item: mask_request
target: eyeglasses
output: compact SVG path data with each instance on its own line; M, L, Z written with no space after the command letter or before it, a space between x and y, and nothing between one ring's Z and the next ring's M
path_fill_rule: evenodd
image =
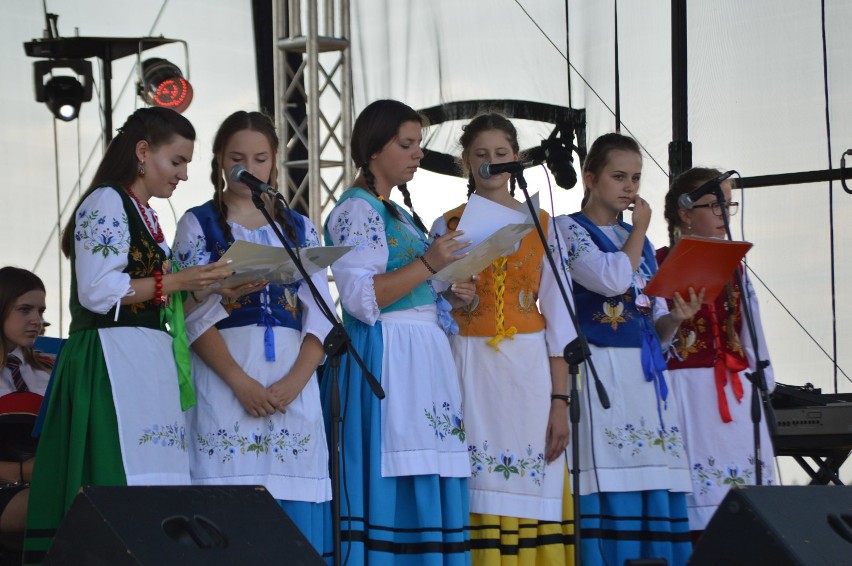
M722 212L721 207L719 202L713 202L713 203L694 205L692 207L693 209L700 208L710 208L712 212L715 216L722 216ZM726 206L727 211L729 216L733 216L737 214L739 206L739 202L729 202Z

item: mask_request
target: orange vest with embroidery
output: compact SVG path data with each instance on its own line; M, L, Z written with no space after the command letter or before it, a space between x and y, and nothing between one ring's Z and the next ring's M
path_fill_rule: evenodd
M501 257L479 274L474 301L467 307L454 309L452 313L459 326L459 334L466 336L512 336L516 333L532 333L545 329L545 320L538 309L537 303L544 250L537 233L534 229L523 238L517 251L507 256ZM463 212L465 204L442 215L449 230L454 230ZM549 215L543 211L539 211L539 219L547 236Z

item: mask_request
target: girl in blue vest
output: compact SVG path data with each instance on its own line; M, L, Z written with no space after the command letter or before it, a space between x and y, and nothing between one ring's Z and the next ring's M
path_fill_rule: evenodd
M409 208L412 204L405 184L413 178L422 158L422 119L416 111L395 100L379 100L367 106L355 120L350 153L360 173L353 187L344 192L325 223L326 243L355 247L332 266L344 313L344 325L368 369L379 381L387 396L381 401L372 394L361 370L349 356L343 356L338 375L343 417L341 432L342 549L350 565L469 564L468 502L467 479L470 473L458 377L442 321L451 326L448 304L439 309L429 277L459 258L467 245L455 230L428 244L422 221L390 200L391 190L397 186ZM474 283L458 283L448 295L455 305L469 303L473 296ZM323 379L324 410L328 411L332 382L329 368Z
M149 199L170 197L180 182L187 179L187 166L193 155L195 132L189 120L171 109L155 107L136 110L126 121L108 147L90 185L75 208L62 234L62 252L71 258L70 312L72 317L68 341L57 366L37 453L29 505L25 563L40 563L58 525L82 485L185 485L189 480L184 411L194 403L183 314L184 291L201 291L230 273L220 264L175 271L170 268L170 249Z
M327 450L316 371L324 356L322 342L332 326L320 311L304 280L285 285L260 283L235 300L212 295L188 318L187 327L193 351L193 376L199 402L188 415L188 441L192 482L201 485L263 484L320 553L322 549L331 495ZM274 186L277 180L276 155L280 144L271 119L262 113L237 111L223 122L214 138L211 180L215 189L213 199L188 211L179 221L175 245L176 255L181 267L214 263L237 240L278 247L282 245L254 202L248 185L226 178L233 165L242 165L254 176ZM285 209L280 201L263 196L266 205L293 249L320 245L317 230L306 217ZM311 276L314 284L328 304L333 306L324 269Z
M652 215L648 203L638 195L643 159L634 139L613 133L603 135L594 142L584 162L583 177L586 193L581 212L559 218L559 227L567 241L578 318L592 350L592 361L612 403L610 409L603 409L587 370L581 392L580 452L582 553L584 564L623 564L626 559L664 558L672 565L686 563L691 549L684 494L692 489L676 401L668 390L661 342L669 342L679 324L697 312L704 294L691 291L688 301L677 295L670 312L664 300L656 300L644 294L643 289L657 269L654 250L645 236ZM633 226L618 219L625 210L632 211Z

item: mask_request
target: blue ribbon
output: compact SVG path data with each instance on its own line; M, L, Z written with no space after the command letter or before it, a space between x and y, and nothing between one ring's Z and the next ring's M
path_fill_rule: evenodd
M456 320L451 314L452 306L449 302L443 295L439 295L433 291L433 295L436 296L436 302L439 321L446 334L451 335L456 335L459 331L459 327ZM430 289L432 289L431 282L430 283Z
M273 326L281 326L282 324L271 312L269 305L269 293L268 289L261 292L261 301L262 305L261 312L261 319L257 326L265 326L264 339L264 344L265 360L271 362L276 361L274 333Z
M654 382L658 414L663 433L665 432L665 428L662 411L665 406L668 394L668 387L663 372L667 366L661 350L657 336L652 330L646 327L642 332L641 362L646 382Z

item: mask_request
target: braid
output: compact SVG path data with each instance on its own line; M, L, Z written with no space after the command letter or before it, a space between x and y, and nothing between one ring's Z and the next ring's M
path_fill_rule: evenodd
M510 180L510 196L514 197L515 195L516 183L516 179L514 175L513 175Z
M227 244L231 244L234 240L230 226L227 221L228 209L223 197L224 182L222 176L222 170L220 166L216 155L214 154L211 165L211 180L214 186L213 204L217 214L217 222L223 233Z
M389 200L385 199L380 195L375 187L375 177L367 165L361 168L366 182L367 188L372 194L382 202L385 207L394 218L400 221L403 220L402 216Z
M476 187L475 184L475 179L472 171L469 172L467 188L468 187L467 197L469 200L471 196L475 191Z
M274 200L274 213L275 218L284 229L287 236L295 247L299 248L299 242L292 223L292 216L294 212L286 209L283 202L276 197Z
M403 195L404 202L410 210L415 223L418 228L424 233L428 233L427 229L417 213L414 211L410 195L405 182L397 187Z

